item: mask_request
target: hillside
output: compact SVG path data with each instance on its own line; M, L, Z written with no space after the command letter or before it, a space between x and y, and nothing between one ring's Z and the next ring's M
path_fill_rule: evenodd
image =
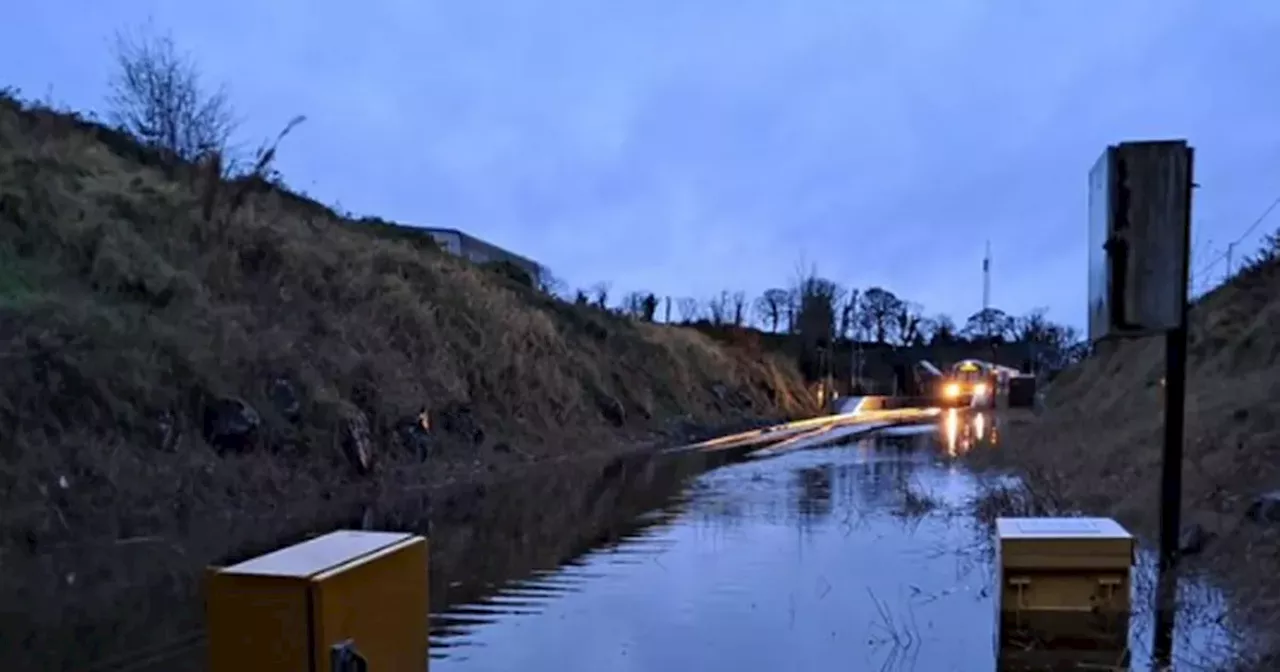
M537 461L681 438L690 431L817 410L792 367L758 351L722 344L689 329L635 322L592 308L567 304L434 249L403 228L365 225L261 180L211 181L207 170L165 162L120 134L72 115L30 108L0 96L0 499L5 543L37 549L70 537L129 538L186 525L201 511L230 515L286 505L304 513L355 488L389 489L470 479Z
M1191 311L1184 486L1184 545L1190 568L1212 568L1236 597L1237 614L1274 633L1280 620L1280 523L1255 520L1248 513L1261 496L1280 489L1280 265L1271 262L1258 265L1198 301ZM1079 510L1116 517L1154 541L1157 527L1163 423L1162 378L1165 370L1162 337L1104 347L1084 363L1064 373L1047 392L1044 414L1011 427L1000 455L987 456L1016 467L1026 475L1038 509Z

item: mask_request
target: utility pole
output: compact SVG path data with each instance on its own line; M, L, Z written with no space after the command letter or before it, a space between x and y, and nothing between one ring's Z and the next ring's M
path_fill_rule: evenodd
M1234 242L1228 244L1226 252L1226 272L1224 281L1228 281L1232 278L1233 260L1233 254L1236 243Z

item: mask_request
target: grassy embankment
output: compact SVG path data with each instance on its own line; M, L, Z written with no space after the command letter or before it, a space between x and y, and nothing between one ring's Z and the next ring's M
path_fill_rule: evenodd
M450 531L432 551L438 579L472 565L485 518L458 506L475 485L542 465L683 441L691 434L818 411L793 366L743 339L711 338L695 330L633 321L592 307L570 305L440 251L427 238L405 227L353 220L263 180L210 180L208 171L163 160L124 135L65 113L26 106L0 95L0 511L0 604L0 653L8 659L61 667L137 657L138 649L198 647L200 619L196 578L203 565L330 525L351 525L368 504L448 518ZM547 524L600 526L609 495L574 496L601 468L595 459L563 467L564 484L539 466L538 529L489 532L519 536L536 557L558 556L564 543ZM489 557L484 567L528 561Z
M1248 511L1261 494L1280 488L1280 264L1260 263L1198 301L1191 310L1183 504L1185 564L1189 571L1205 572L1228 591L1234 619L1266 635L1254 653L1275 656L1280 647L1275 638L1280 622L1280 523L1253 520ZM1064 374L1048 390L1043 414L1014 421L1005 435L1004 449L974 458L1013 468L1024 476L1027 488L1021 493L996 493L1005 511L1040 513L1081 512L1115 517L1153 544L1157 533L1163 422L1164 339L1160 337L1111 345Z
M35 549L84 535L121 539L166 532L200 510L235 512L287 504L301 515L352 488L389 488L463 480L541 460L676 438L681 430L814 412L814 404L792 367L769 355L712 340L693 330L631 321L593 308L566 304L446 254L402 228L355 223L314 202L257 180L212 181L196 167L168 164L122 135L70 115L25 107L5 97L0 100L0 426L3 430L0 488L5 547Z

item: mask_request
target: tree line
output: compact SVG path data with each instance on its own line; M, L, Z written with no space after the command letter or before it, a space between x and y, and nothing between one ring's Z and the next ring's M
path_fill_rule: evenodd
M1050 320L1047 309L1039 308L1022 315L1013 315L993 306L978 311L959 321L944 313L928 313L923 306L879 285L863 289L843 286L814 272L802 274L788 286L771 288L754 297L742 291L725 290L706 298L684 297L659 297L648 291L631 291L614 300L608 283L598 283L590 288L575 290L568 298L580 305L591 306L640 320L695 326L748 328L790 337L802 345L802 352L828 349L854 343L896 347L977 344L1027 343L1034 347L1037 368L1057 371L1084 356L1086 345L1077 328Z

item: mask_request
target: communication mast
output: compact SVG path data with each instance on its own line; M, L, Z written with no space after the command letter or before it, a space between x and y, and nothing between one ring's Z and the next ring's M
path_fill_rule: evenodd
M990 312L991 272L991 249L989 238L986 242L983 264L983 299L982 312L987 339L990 345L990 361L994 364L998 359L996 340L993 331L995 325Z
M991 333L992 325L988 311L990 307L990 268L991 256L990 241L988 240L986 244L982 267L983 271L982 315L985 322L986 336L991 337Z

